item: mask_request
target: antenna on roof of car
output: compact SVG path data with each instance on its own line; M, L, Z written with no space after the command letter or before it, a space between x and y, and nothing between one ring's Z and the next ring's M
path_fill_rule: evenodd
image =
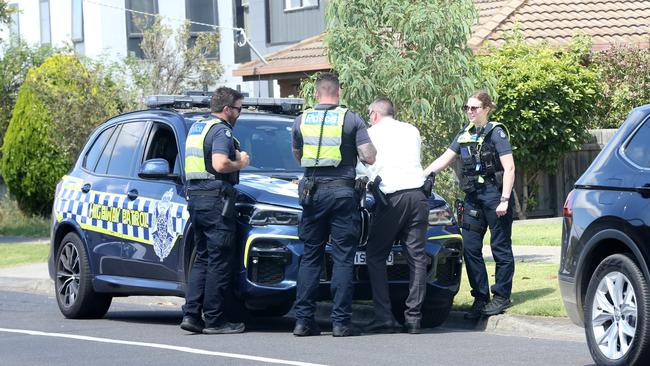
M211 93L206 93L202 91L188 91L183 95L154 95L146 97L145 103L148 108L166 108L181 109L204 108L210 108ZM243 108L282 114L287 114L298 115L302 110L304 100L300 98L265 98L245 97L241 104Z

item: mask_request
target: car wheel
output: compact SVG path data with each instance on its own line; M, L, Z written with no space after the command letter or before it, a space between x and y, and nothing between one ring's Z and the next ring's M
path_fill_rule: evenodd
M631 258L622 254L615 254L604 259L597 267L590 280L586 295L584 311L586 336L589 349L594 360L598 365L629 365L646 364L650 354L648 327L650 319L650 293L647 282L639 268Z
M63 315L68 318L100 318L105 315L112 301L112 296L97 293L92 289L91 275L86 252L81 240L75 233L69 233L63 239L57 252L56 263L55 292L58 305Z

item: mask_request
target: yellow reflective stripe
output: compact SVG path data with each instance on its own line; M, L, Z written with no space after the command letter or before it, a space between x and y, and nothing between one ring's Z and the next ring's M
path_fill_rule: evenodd
M61 222L63 218L62 215L57 212L55 212L55 215L57 222Z
M458 234L448 234L446 235L442 235L429 237L427 240L431 240L448 239L454 238L455 239L461 239L462 241L462 235Z
M274 238L293 239L297 240L300 238L294 235L272 234L254 234L250 236L249 237L245 245L244 258L244 264L245 268L247 267L249 247L253 241L259 238Z
M79 223L80 227L83 229L91 231L98 232L108 235L130 240L133 241L139 242L144 244L153 245L153 243L150 239L149 241L133 236L123 234L99 227L93 226L89 224ZM175 246L176 242L175 241L171 247ZM180 235L177 237L181 237Z

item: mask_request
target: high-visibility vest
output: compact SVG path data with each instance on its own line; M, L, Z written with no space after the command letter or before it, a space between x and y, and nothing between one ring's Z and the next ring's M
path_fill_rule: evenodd
M187 180L204 179L213 180L215 179L215 175L207 171L205 161L204 142L207 134L213 126L222 122L220 119L212 119L210 120L200 120L192 124L186 141L185 152L185 175Z
M303 151L301 162L301 167L336 167L341 163L342 157L340 149L342 140L344 120L347 108L337 107L335 109L327 110L306 109L302 115L300 129L303 139Z

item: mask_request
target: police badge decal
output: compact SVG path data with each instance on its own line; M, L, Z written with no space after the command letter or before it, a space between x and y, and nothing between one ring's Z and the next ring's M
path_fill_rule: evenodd
M172 218L171 217L171 209L172 207L171 200L173 196L173 189L171 189L162 196L161 200L157 202L153 213L152 228L152 234L154 250L161 262L168 256L172 248L177 235L174 231Z

